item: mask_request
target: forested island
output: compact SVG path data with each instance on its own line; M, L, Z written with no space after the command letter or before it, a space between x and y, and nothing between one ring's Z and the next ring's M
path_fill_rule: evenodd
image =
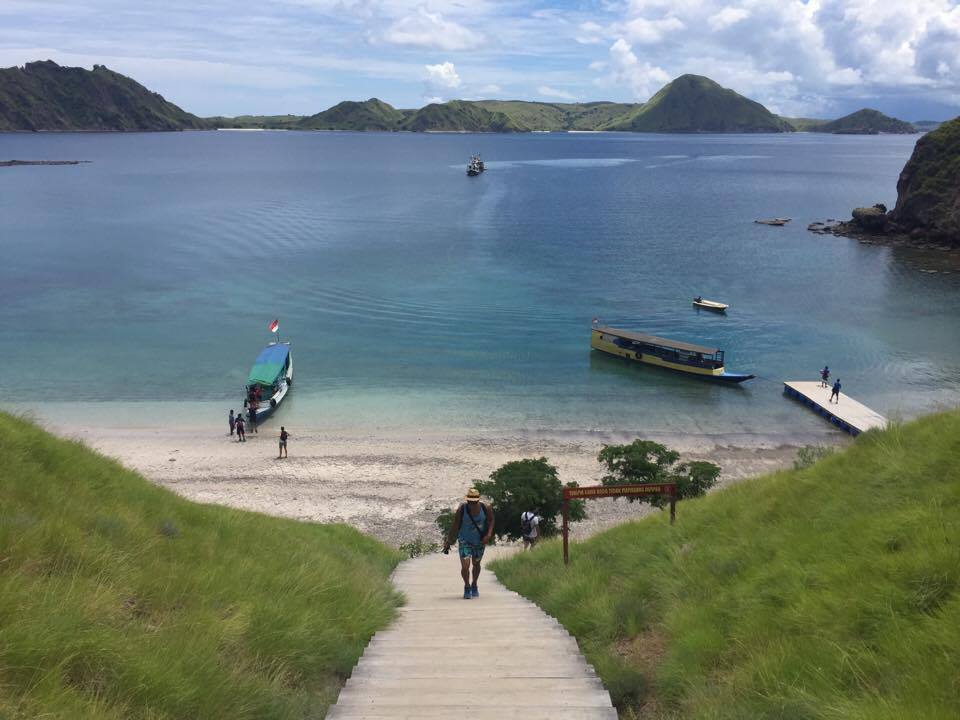
M778 116L759 103L702 76L685 74L667 84L645 103L622 103L602 101L582 103L549 103L514 100L452 100L415 109L398 109L377 98L360 101L343 101L328 109L309 116L292 115L217 117L201 118L186 111L128 77L96 64L92 70L62 66L48 60L0 70L0 131L159 131L213 129L251 129L437 132L612 131L679 133L779 133L799 131L852 134L904 133L917 131L912 125L867 108L833 121Z

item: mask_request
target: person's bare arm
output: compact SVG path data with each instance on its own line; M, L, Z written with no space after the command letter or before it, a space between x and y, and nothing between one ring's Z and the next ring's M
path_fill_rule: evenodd
M489 544L490 540L491 541L494 530L495 520L493 510L489 506L485 506L486 510L489 515L488 529L485 535L482 539L483 545Z

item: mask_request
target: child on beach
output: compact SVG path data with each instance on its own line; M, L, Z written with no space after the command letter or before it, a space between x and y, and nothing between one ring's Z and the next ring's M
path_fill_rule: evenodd
M241 414L237 414L235 421L235 427L238 439L237 442L245 442L245 423L242 412Z
M232 408L229 412L228 421L230 433L230 437L234 435L235 427L235 423L236 421L234 411Z
M289 434L282 425L279 440L279 450L278 459L284 456L288 457L287 442Z

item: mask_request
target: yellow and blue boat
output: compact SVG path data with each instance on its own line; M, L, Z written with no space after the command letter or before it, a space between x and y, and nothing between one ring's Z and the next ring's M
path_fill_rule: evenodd
M755 378L752 374L728 372L724 365L724 350L608 327L594 326L592 330L591 345L593 349L630 360L692 375L707 380L724 383L734 384Z

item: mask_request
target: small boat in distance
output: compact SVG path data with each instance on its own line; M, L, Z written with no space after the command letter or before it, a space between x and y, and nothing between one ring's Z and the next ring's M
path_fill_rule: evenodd
M722 313L728 309L729 305L722 303L703 299L701 296L697 296L692 302L695 307L715 312Z
M710 381L735 384L754 378L752 374L728 372L724 365L724 351L717 349L630 331L595 325L592 329L591 345L593 349L630 360L689 374Z
M245 408L254 407L258 424L270 416L288 394L293 378L293 364L289 341L281 342L279 339L268 344L257 356L251 369L245 387ZM277 324L275 320L271 326L272 330Z
M770 219L758 219L753 222L758 224L762 224L774 226L783 226L787 223L790 222L791 218L774 218Z
M476 176L485 171L485 166L479 154L477 154L472 156L467 168L467 175L472 177Z

